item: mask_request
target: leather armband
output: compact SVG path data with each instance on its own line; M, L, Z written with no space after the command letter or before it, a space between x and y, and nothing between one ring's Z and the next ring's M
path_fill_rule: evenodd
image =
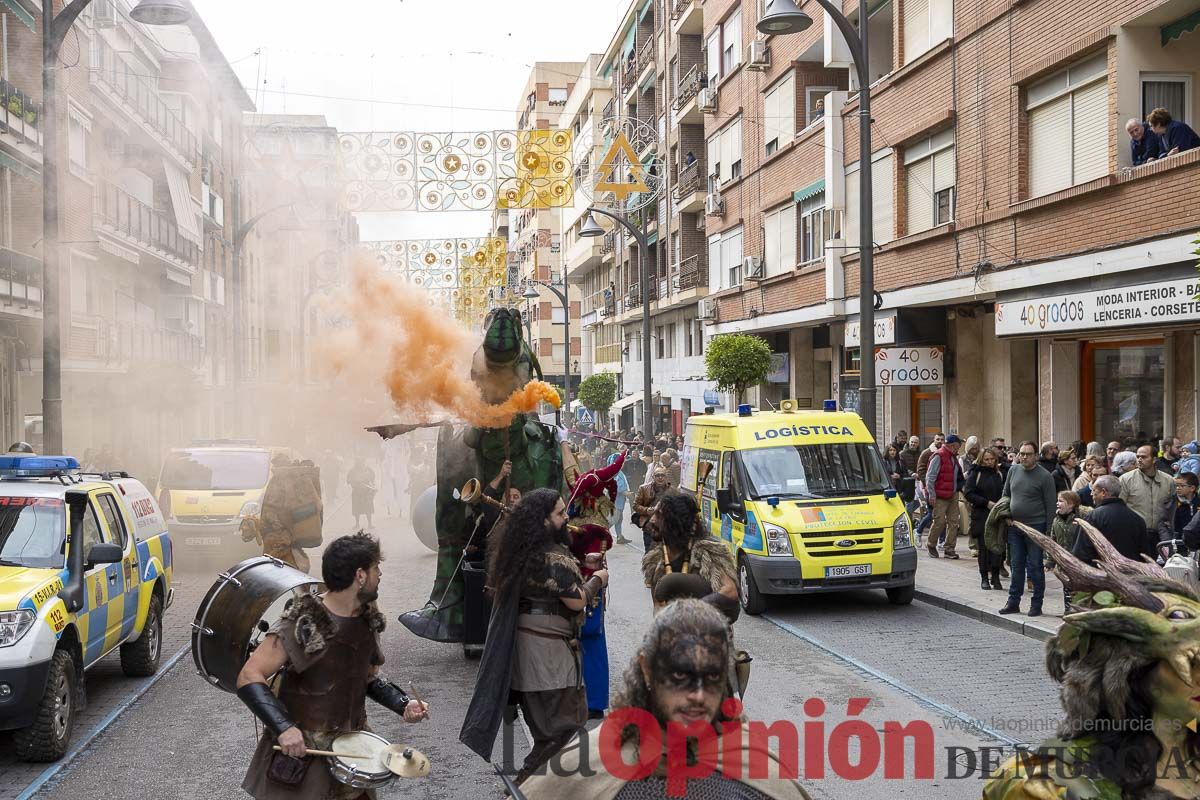
M277 737L289 728L296 727L282 701L274 695L266 684L260 683L251 683L239 688L236 694L258 719Z
M403 714L410 700L409 696L394 683L380 678L375 678L367 684L367 696L384 707L398 714Z
M591 576L583 585L583 590L586 602L590 604L599 594L603 589L603 582L598 576Z
M719 592L713 592L701 598L702 601L714 606L718 610L725 614L730 623L736 622L740 614L740 605L738 601L730 598Z

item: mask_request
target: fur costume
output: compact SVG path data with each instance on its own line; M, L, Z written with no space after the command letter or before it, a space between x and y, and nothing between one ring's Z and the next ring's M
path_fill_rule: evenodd
M719 592L725 578L737 582L736 567L725 543L715 538L707 537L691 541L688 561L690 565L689 572L699 575L709 582L713 592ZM642 559L642 570L646 586L652 588L667 573L661 546L656 546L647 552Z
M281 620L293 621L295 625L295 638L304 648L305 653L311 655L319 652L324 649L327 638L334 633L334 623L319 595L307 594L291 602L281 616ZM377 635L382 633L386 625L385 619L373 601L368 607L365 615L369 628Z

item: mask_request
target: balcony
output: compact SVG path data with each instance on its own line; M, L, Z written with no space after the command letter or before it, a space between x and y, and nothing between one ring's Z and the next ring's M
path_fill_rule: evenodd
M703 254L698 253L685 259L678 264L675 271L678 275L678 291L682 292L700 288L707 288L708 280L708 272L706 260Z
M616 246L617 235L615 230L609 232L603 235L600 249L602 257L610 256L615 252Z
M697 159L690 164L680 169L674 193L677 211L681 213L698 213L704 209L706 187L700 160Z
M35 305L40 307L42 300L41 290L43 267L41 259L0 246L0 296L7 298L6 311L13 313L12 302L19 302L24 307Z
M702 0L674 0L672 15L672 24L673 32L676 36L687 35L703 35L703 19Z
M150 252L158 258L186 267L192 272L200 263L200 251L195 243L182 236L172 218L146 205L114 185L102 181L97 183L93 210L96 227L116 236Z
M622 344L610 344L608 345L600 345L594 347L594 360L598 363L620 363L622 355Z
M651 35L641 46L638 52L636 62L635 71L638 76L638 81L639 85L645 82L647 77L646 72L654 67L656 52L656 39Z
M0 79L0 141L9 145L28 160L36 164L41 164L41 151L42 137L40 127L42 109L41 104L19 90L6 80Z
M93 40L91 82L101 95L107 96L118 108L105 108L123 126L130 117L139 123L149 135L189 171L193 169L198 153L197 140L172 109L160 99L158 86L135 73L121 57L99 37Z
M676 98L674 102L674 109L678 112L698 95L701 86L704 69L702 64L694 64L680 80L676 90Z

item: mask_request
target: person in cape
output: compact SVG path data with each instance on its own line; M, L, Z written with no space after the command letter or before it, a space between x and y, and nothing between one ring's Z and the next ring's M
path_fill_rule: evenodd
M363 532L333 540L322 556L322 578L328 590L323 596L307 595L294 601L252 654L238 675L237 695L265 726L241 788L258 800L357 800L376 797L374 792L338 783L323 763L315 764L307 749L328 750L340 733L368 730L365 702L366 697L403 716L407 722L418 722L428 717L427 705L411 699L398 687L378 674L384 660L378 639L386 624L375 603L381 578L379 541ZM276 674L281 674L277 694L269 687Z
M642 570L646 586L651 589L656 610L660 610L672 600L682 596L694 596L718 608L733 622L739 614L735 564L726 544L708 534L693 494L672 488L660 496L654 509L650 524L658 531L661 540L646 552L642 561Z
M531 800L641 800L683 796L729 800L806 800L810 798L791 771L767 745L767 737L752 736L740 702L729 694L727 678L734 654L728 621L708 603L686 598L673 602L654 618L625 674L611 711L602 726L619 726L620 760L626 765L645 764L637 777L622 777L607 771L601 753L608 731L587 731L569 742L553 760L551 767L530 778L513 797ZM673 736L697 738L710 732L714 738L714 760L689 764L689 777L680 776L666 749ZM657 759L643 751L642 733L656 728L663 749ZM733 734L737 743L728 746L721 738Z
M1071 592L1069 608L1059 632L1046 643L1046 664L1051 677L1062 686L1060 696L1065 714L1055 738L1022 752L1002 765L983 789L983 800L1069 800L1073 798L1120 798L1124 800L1171 800L1196 797L1200 779L1200 736L1195 732L1200 665L1200 596L1194 587L1175 581L1156 562L1128 560L1090 523L1080 518L1076 523L1098 553L1096 566L1081 561L1052 539L1018 522L1014 525L1055 560L1056 572Z
M568 544L566 503L553 489L538 489L525 494L493 534L489 544L487 578L493 599L493 611L473 693L458 739L483 758L489 761L502 720L514 722L517 704L534 740L517 778L518 784L544 763L586 722L587 706L583 688L578 643L582 612L607 585L608 571L601 568L585 581Z

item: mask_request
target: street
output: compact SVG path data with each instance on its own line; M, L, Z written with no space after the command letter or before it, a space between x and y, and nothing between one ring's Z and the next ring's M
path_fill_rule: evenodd
M1043 738L1049 729L1018 737L1014 726L1058 717L1057 690L1043 669L1041 643L920 602L907 607L890 607L882 593L864 592L781 602L761 618L742 616L735 627L738 644L755 657L745 704L749 718L768 722L808 720L801 706L811 697L823 700L826 737L845 718L849 698L869 699L860 716L881 732L886 722L928 722L935 735L934 779L913 780L910 750L904 780L885 779L882 768L864 780L843 781L827 767L824 780L801 779L813 798L962 798L979 796L980 776L948 778L948 746L972 749ZM28 794L45 767L0 761L0 799L78 797L235 798L256 740L255 720L235 696L213 689L197 676L190 653L183 654L146 693L113 721L108 717L138 691L143 682L122 678L113 658L88 673L89 707L75 731L78 746L95 727L104 726L87 746ZM425 603L435 559L415 538L405 520L377 520L386 558L380 603L391 622L383 636L387 674L405 686L411 679L431 706L432 720L411 726L368 702L373 728L391 741L408 743L429 756L434 769L428 778L392 784L380 797L443 798L501 797L503 788L487 766L456 739L473 683L476 662L465 661L458 646L437 644L413 636L393 620L397 613ZM606 621L614 692L621 672L633 656L651 608L638 571L641 547L623 546L611 552L610 610ZM166 618L164 664L189 643L188 625L209 581L189 576L180 578L180 590ZM528 746L518 724L514 757L518 764ZM499 742L493 758L503 758Z

